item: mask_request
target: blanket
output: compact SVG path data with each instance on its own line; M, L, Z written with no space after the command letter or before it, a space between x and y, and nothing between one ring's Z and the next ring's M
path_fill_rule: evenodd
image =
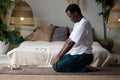
M13 67L18 67L20 65L38 65L40 67L51 67L51 63L50 65L51 62L56 56L63 46L65 42L63 41L46 42L44 42L46 41L26 41L22 43L19 47L15 48L7 53L7 54L9 61L9 65L11 65ZM110 57L110 53L105 49L97 42L93 42L92 49L93 47L92 53L93 51L94 58L93 62L90 65L94 67L104 66L106 64ZM70 53L70 52L71 51L67 52Z

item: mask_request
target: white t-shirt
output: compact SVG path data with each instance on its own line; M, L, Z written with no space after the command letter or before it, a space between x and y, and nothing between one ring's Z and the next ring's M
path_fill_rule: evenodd
M91 47L93 42L92 33L92 28L90 23L86 18L82 18L80 22L75 23L74 26L73 30L69 38L71 38L71 40L75 42L75 44L71 50L71 54L70 52L71 55L77 54L81 54L85 53L90 54L92 53L92 47Z

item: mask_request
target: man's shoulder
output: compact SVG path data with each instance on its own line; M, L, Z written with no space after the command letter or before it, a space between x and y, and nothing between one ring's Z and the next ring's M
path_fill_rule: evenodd
M80 24L84 24L89 23L89 20L85 18L83 18L77 23L75 23L79 25Z
M85 17L82 23L82 25L86 26L87 27L92 27L90 21L87 19Z

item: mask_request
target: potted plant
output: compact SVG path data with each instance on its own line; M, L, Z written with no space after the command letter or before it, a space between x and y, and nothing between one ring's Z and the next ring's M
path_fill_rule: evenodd
M111 10L113 6L114 0L95 0L98 5L100 5L101 3L102 9L102 13L101 11L98 15L103 17L103 21L104 35L104 40L103 38L100 42L102 46L110 51L112 50L113 44L113 39L109 38L109 36L107 36L107 32L106 23L107 25L109 15Z
M9 9L11 8L15 1L7 0L0 0L0 49L1 47L0 53L5 53L7 51L9 43L10 44L16 44L14 45L19 44L24 41L23 37L21 36L19 31L15 30L9 30L7 25L6 22L6 16L8 12Z

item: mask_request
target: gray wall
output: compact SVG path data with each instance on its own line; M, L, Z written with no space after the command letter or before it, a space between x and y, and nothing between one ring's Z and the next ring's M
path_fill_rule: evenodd
M24 0L32 7L34 16L35 18L35 27L40 26L44 26L52 24L60 26L67 26L72 27L73 25L73 24L66 15L65 13L65 9L68 5L69 4L65 1L67 0ZM97 15L101 10L101 6L98 6L95 2L95 0L81 0L79 5L80 5L83 15L91 22L94 29L95 29L95 33L98 38L101 39L103 38L103 24L102 17ZM115 46L114 44L114 46L113 51L118 52L120 52L120 29L112 29L110 33L110 37L114 39ZM23 28L22 33L24 35L29 33L31 29L28 30Z

